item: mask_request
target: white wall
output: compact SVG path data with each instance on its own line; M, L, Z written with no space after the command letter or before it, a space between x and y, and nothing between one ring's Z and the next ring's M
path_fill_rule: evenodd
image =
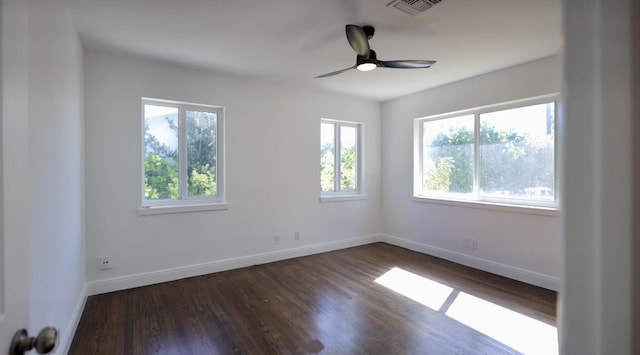
M638 354L632 343L640 333L640 329L634 329L632 317L639 301L633 291L633 284L640 271L634 268L634 238L633 224L638 218L638 204L634 205L633 196L638 184L633 175L633 166L639 164L640 152L633 150L634 140L633 127L639 118L633 107L638 100L637 93L638 58L631 50L639 41L637 12L631 11L638 2L633 0L564 1L564 32L566 36L563 91L565 99L566 127L563 140L566 159L564 166L564 203L566 207L563 217L564 250L563 277L560 307L561 351L565 354Z
M36 334L42 327L50 325L60 327L62 334L61 348L67 347L86 295L84 215L83 112L83 51L66 4L63 0L29 0L29 30L28 43L29 57L25 59L29 70L28 91L28 152L13 152L28 157L28 191L29 279L29 332Z
M561 62L557 55L499 71L472 78L383 103L382 108L383 216L385 231L394 243L432 254L465 264L549 288L557 289L560 270L562 237L560 231L558 216L549 216L509 212L412 201L413 161L413 120L416 118L559 92L561 79ZM473 238L478 240L478 250L463 249L463 238Z
M10 341L17 330L29 326L28 301L29 284L25 280L29 280L29 245L27 236L28 226L27 206L28 176L27 156L28 144L28 67L25 62L28 52L28 4L20 0L3 0L0 4L0 16L1 28L0 33L2 66L0 74L2 102L2 208L2 250L0 270L3 274L3 283L0 289L3 293L0 320L0 349L8 349Z
M380 103L315 91L301 90L243 78L192 69L136 58L87 50L85 54L87 279L90 283L90 292L101 292L202 273L326 249L364 242L371 239L352 239L379 233L382 229L380 185ZM140 102L141 96L224 106L226 110L226 175L229 210L144 216L137 215L141 193L141 123ZM322 117L364 122L367 200L319 203L319 145L320 121ZM95 260L104 255L113 256L114 269L99 271ZM282 235L280 245L273 245L273 234ZM293 241L294 230L301 232L301 240Z

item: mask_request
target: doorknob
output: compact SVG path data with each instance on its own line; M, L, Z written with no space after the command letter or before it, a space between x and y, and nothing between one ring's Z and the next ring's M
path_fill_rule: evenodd
M23 329L16 332L12 340L10 347L9 355L22 355L26 352L35 348L38 354L46 354L52 351L56 346L58 339L58 332L56 328L52 327L46 327L40 331L36 337L29 337L26 329Z

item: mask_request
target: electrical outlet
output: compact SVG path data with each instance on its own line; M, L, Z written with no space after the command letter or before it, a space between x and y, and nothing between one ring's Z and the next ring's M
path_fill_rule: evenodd
M478 240L474 239L466 238L463 241L463 246L464 248L475 249L473 250L478 249Z
M275 235L273 236L274 240L274 244L277 245L280 243L280 235Z
M300 240L300 232L296 232L298 231L294 232L294 240Z
M110 256L106 256L98 258L98 268L101 270L105 270L113 268L113 258Z

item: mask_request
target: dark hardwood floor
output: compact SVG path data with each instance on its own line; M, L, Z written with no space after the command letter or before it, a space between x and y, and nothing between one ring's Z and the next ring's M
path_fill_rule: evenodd
M505 308L555 327L556 292L540 288L383 243L377 243L363 246L144 287L89 297L71 347L70 354L306 354L311 353L334 354L515 354L523 351L501 342L455 319L450 312L463 294L468 302L476 298L497 306L489 309L489 316L476 309L484 321L505 322L500 316ZM421 295L438 294L437 290L431 288L437 282L453 289L444 293L444 303L432 309L374 281L395 267L431 280L418 291ZM540 335L528 329L517 329L534 344ZM415 277L408 282L421 286ZM515 328L514 323L501 325Z

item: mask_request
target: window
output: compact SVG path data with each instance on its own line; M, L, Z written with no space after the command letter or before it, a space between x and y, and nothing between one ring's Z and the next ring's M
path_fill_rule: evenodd
M143 121L143 186L142 207L198 205L224 202L223 145L223 128L224 116L222 107L198 105L162 100L142 99Z
M416 119L416 153L414 191L414 196L451 200L465 200L545 207L557 207L555 156L555 118L556 102L555 97L544 97L515 103L497 105L458 113Z
M362 167L361 138L362 124L347 122L322 119L321 124L320 163L320 188L322 196L362 195Z

